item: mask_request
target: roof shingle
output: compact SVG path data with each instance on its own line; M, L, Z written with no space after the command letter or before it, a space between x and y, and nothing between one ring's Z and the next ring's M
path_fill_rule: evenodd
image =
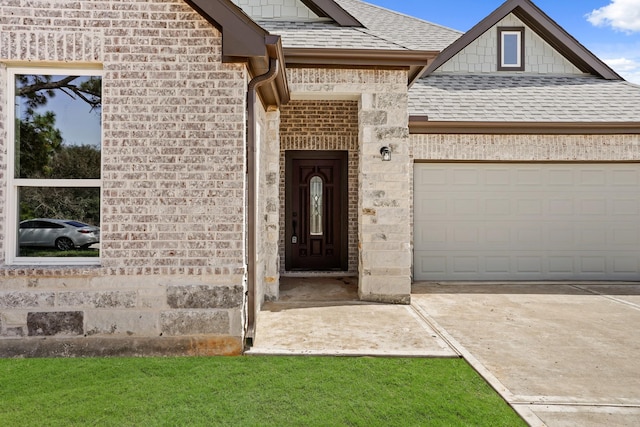
M258 20L258 24L273 34L281 35L284 48L322 48L400 50L414 50L441 51L450 44L461 36L461 32L392 11L358 0L335 0L338 4L362 23L366 28L354 27L342 27L330 21L298 21Z
M496 122L635 122L640 118L640 86L623 81L615 81L592 77L528 75L495 75L433 74L417 81L409 91L409 115L427 115L430 121Z

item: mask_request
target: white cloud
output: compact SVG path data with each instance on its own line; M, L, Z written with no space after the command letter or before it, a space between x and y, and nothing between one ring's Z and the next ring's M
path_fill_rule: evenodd
M596 26L610 26L614 29L629 33L634 32L640 32L640 0L611 0L610 4L601 8L593 10L587 17L589 22Z
M628 81L640 85L640 59L616 58L612 59L604 59L604 62L612 68L619 74Z

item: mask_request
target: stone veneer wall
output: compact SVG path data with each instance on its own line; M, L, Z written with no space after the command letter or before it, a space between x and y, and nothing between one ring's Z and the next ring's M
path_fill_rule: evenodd
M264 301L277 299L279 294L279 207L280 203L279 184L279 163L280 151L279 134L280 110L265 111L259 106L259 119L260 135L257 141L257 157L258 161L257 180L257 186L256 243L257 247L256 268L256 282L255 297L256 305L258 312Z
M280 126L280 183L279 187L280 201L279 235L280 259L285 260L285 223L285 150L303 150L326 151L337 150L348 151L348 248L349 252L348 263L348 273L357 274L358 264L358 250L357 246L358 214L357 210L358 194L358 104L354 101L293 101L281 107ZM280 266L280 271L284 272L285 266L283 261Z
M118 1L114 0L14 0L0 3L0 87L6 87L6 66L97 66L103 68L103 166L101 267L0 266L0 342L0 355L82 354L235 354L242 350L245 263L244 258L244 163L246 70L242 64L221 64L221 34L181 0ZM6 150L6 115L4 91L0 89L0 153ZM5 217L5 175L0 183L0 214ZM0 154L0 172L6 170L6 156Z
M323 100L350 99L358 101L358 267L359 295L362 300L396 303L409 303L411 287L410 208L410 185L412 168L409 153L407 70L370 70L292 68L288 70L289 86L292 94L301 98ZM390 147L392 152L392 161L381 162L380 149L383 145Z

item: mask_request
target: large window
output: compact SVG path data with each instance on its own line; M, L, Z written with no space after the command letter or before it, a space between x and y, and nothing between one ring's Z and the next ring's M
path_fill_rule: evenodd
M498 71L524 71L524 28L520 27L500 27L498 30Z
M97 70L28 68L14 68L9 70L9 116L14 118L9 124L8 162L7 221L6 260L10 264L99 264L100 246L101 143L102 139L101 113L102 85L101 71Z

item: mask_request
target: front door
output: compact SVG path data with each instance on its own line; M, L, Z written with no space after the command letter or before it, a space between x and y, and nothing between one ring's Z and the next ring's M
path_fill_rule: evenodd
M286 158L287 173L286 224L285 236L286 254L285 264L287 271L314 270L319 271L347 269L346 227L346 190L346 152L321 152L289 151Z

